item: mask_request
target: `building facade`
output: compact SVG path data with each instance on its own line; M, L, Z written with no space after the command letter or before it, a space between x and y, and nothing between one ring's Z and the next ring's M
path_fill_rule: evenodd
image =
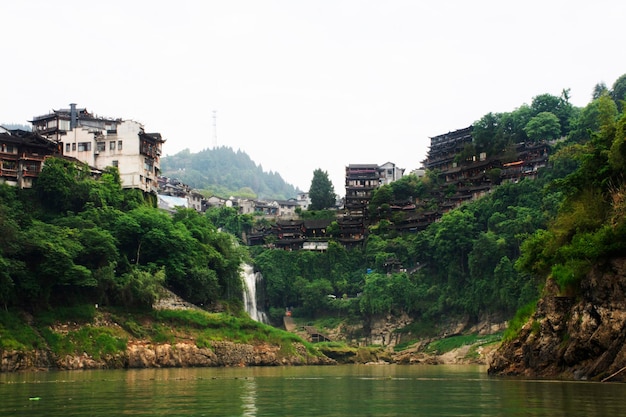
M402 178L406 169L397 167L395 163L387 162L379 167L380 169L381 185L387 185Z
M58 145L53 141L47 139L35 133L22 130L11 130L0 127L0 183L4 183L21 188L31 188L34 180L39 174L46 158L53 155L60 156Z
M84 109L77 108L75 104L71 104L69 109L53 110L50 114L34 117L31 122L36 133L60 144L62 154L76 159L98 169L103 169L109 166L118 168L123 187L139 189L149 193L157 193L158 187L157 179L160 173L160 158L164 141L159 133L146 133L143 125L135 121L98 117Z

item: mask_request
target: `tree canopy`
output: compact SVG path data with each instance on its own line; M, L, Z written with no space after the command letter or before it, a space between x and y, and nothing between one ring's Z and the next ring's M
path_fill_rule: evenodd
M265 172L262 166L253 162L247 154L240 150L235 152L231 148L223 146L211 149L206 149L197 153L192 153L187 149L173 155L163 157L161 163L163 175L167 177L175 178L198 190L204 190L205 194L210 194L224 197L235 196L244 198L275 199L286 199L294 197L297 192L295 187L285 182L278 172Z
M311 184L309 191L309 196L311 200L310 210L322 210L333 207L335 204L336 199L333 185L329 178L328 173L320 169L316 169L313 173Z
M92 178L84 166L66 160L48 158L32 190L18 190L4 184L0 185L0 266L0 303L35 311L62 304L85 303L98 303L102 305L149 306L155 299L162 284L193 303L208 304L224 299L240 297L242 288L239 269L246 252L230 234L218 230L208 217L189 209L181 209L172 216L152 206L149 199L139 198L133 190L123 190L116 169L106 169L98 179Z

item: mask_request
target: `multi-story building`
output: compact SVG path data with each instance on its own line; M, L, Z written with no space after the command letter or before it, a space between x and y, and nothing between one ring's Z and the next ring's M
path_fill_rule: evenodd
M432 190L429 198L415 201L419 209L414 214L405 216L402 221L395 224L397 230L422 230L446 212L464 203L481 197L490 192L493 187L504 181L516 182L524 178L536 178L539 169L546 167L548 160L549 144L545 142L535 143L517 143L510 146L508 151L488 157L485 153L477 155L465 155L465 159L459 158L459 154L472 144L472 126L433 137L427 159L422 162L425 168L436 172L441 182L439 189ZM430 211L434 204L437 208L436 211Z
M118 167L123 187L140 189L150 193L157 193L158 185L157 181L160 171L160 158L164 141L160 133L146 133L143 125L135 121L97 117L83 108L79 109L75 104L71 104L69 109L53 110L50 114L34 117L31 122L34 131L43 136L60 144L63 155L73 157L99 170L109 166Z
M308 192L299 192L298 195L297 199L298 203L303 210L307 210L311 203L311 200Z
M387 185L393 182L402 178L406 169L397 167L395 163L387 162L379 167L380 169L381 181L381 185Z
M430 170L440 170L444 171L456 167L457 163L455 161L456 156L462 151L467 144L471 144L473 140L472 133L472 126L461 129L436 136L430 138L431 142L430 148L427 159L423 161L424 167Z
M338 225L340 230L338 240L346 246L353 246L362 244L364 242L369 218L368 207L374 191L383 183L382 175L383 169L376 164L351 164L346 167L345 186L344 215L338 218Z
M4 183L21 188L31 188L33 184L33 179L39 175L45 158L51 155L55 155L60 156L58 145L53 141L47 139L33 132L18 130L7 129L0 127L0 183Z
M367 219L367 207L372 196L373 191L381 185L381 168L376 164L351 164L346 167L345 186L346 193L345 196L345 209L353 215L361 216Z

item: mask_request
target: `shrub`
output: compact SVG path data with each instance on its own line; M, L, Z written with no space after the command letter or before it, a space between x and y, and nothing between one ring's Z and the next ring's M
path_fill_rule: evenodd
M509 324L503 336L503 341L509 341L515 338L519 333L524 324L529 320L534 313L536 308L536 300L525 305L518 309L514 317L509 322Z

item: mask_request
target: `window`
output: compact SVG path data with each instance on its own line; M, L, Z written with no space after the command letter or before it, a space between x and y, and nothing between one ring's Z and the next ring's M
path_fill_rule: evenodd
M34 173L38 173L40 170L40 163L36 161L29 161L24 164L24 170L34 174Z
M103 142L97 142L97 150L98 152L102 152L105 151L106 145L106 143L102 141Z
M78 151L81 152L87 151L91 151L91 142L79 142L78 145Z
M16 170L17 164L16 166L16 161L11 161L3 160L2 163L2 169L7 170Z
M118 146L118 150L122 150L122 142L121 140L117 142Z
M147 171L151 172L153 168L153 160L149 158L144 158L144 169Z
M114 141L110 141L109 145L109 149L111 150L115 150L116 142Z
M71 144L70 143L66 143L65 151L68 152L70 152L71 148Z
M118 160L113 160L112 162L112 166L114 167L118 167Z
M69 131L70 129L70 121L68 120L59 120L59 129L62 130Z
M76 143L72 143L72 151L76 151Z

